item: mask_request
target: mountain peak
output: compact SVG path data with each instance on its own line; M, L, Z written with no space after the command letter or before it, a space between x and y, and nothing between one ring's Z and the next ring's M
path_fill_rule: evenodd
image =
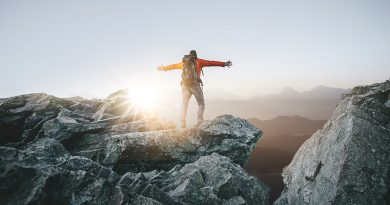
M299 94L299 92L291 87L289 86L287 86L283 88L280 93L281 94L285 95L285 94L289 95L294 94Z
M315 86L315 87L305 92L316 91L316 92L323 91L346 91L346 90L342 88L330 87L332 86L318 85L320 86Z

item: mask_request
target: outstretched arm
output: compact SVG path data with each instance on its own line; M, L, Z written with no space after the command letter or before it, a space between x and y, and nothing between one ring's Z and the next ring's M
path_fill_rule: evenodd
M218 61L212 61L201 59L197 59L199 64L202 66L200 67L207 67L216 66L225 67L225 66L229 67L233 64L232 63L231 61L224 62Z
M160 71L164 71L176 69L181 69L183 68L183 64L181 61L180 63L172 64L167 66L163 66L163 65L158 66L158 70Z

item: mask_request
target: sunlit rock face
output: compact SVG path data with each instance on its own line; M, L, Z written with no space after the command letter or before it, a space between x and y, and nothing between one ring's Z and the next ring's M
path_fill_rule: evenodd
M390 203L390 102L390 80L386 82L372 85L355 87L350 93L345 95L330 119L321 130L317 132L302 145L289 165L285 167L282 174L285 188L279 199L274 203L279 205L286 204L386 204Z
M116 116L122 116L132 112L135 105L133 105L129 98L129 95L127 90L120 90L118 91L113 93L109 95L98 109L93 115L92 118L95 120L99 120Z
M178 164L184 164L196 161L199 157L211 154L215 152L230 158L236 163L243 165L248 159L251 151L254 147L261 134L260 130L251 125L246 121L229 115L225 115L203 123L198 127L183 131L176 131L173 124L153 119L146 121L135 121L118 124L110 127L103 132L91 133L84 135L73 140L67 140L64 144L73 155L78 155L87 157L95 160L119 173L124 173L128 171L150 171L156 169L169 169Z
M269 188L257 179L249 176L241 167L248 159L251 151L261 135L260 131L245 120L228 115L223 115L190 129L180 131L175 129L175 124L160 119L155 112L144 110L132 102L126 91L117 91L103 100L88 100L78 97L64 99L44 94L29 94L0 100L0 182L0 196L0 204L268 204Z

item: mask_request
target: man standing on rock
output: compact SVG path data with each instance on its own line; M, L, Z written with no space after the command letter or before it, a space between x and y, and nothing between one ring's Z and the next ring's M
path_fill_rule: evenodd
M182 92L182 98L181 121L181 128L186 128L186 119L188 104L190 99L192 95L194 95L198 105L197 122L197 126L203 121L203 117L205 106L203 93L202 89L203 83L201 79L201 75L203 67L218 66L225 67L225 66L229 67L232 65L232 61L223 62L215 61L211 61L197 58L197 54L195 50L191 50L189 55L185 55L180 63L174 64L167 66L159 66L158 69L160 71L164 71L176 69L182 69L182 78L181 82Z

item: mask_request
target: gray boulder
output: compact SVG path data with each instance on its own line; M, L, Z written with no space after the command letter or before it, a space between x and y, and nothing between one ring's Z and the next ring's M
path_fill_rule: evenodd
M201 157L197 161L182 166L178 165L168 171L154 171L135 174L131 173L127 173L123 176L119 185L124 193L131 194L140 193L144 197L150 197L159 202L165 204L208 204L212 205L233 204L254 204L259 205L268 203L270 189L263 183L254 177L247 174L242 167L236 164L229 158L215 154ZM150 199L137 198L137 201L141 200L148 204ZM131 197L124 197L126 199L130 201ZM153 190L153 194L150 193L149 189Z
M173 198L185 203L200 204L207 202L210 204L255 204L259 205L268 203L270 188L256 178L247 174L242 167L236 164L229 158L213 153L214 154L202 157L193 163L187 164L177 171L171 172L162 189L168 193Z
M168 170L178 164L185 164L193 162L201 157L215 153L228 157L238 164L244 165L249 158L250 153L261 135L261 131L253 126L248 121L228 115L222 115L210 121L205 121L199 126L182 132L174 129L167 129L142 132L136 132L113 135L106 135L105 139L91 140L97 136L91 135L82 138L78 143L74 142L72 148L69 149L71 153L84 156L92 159L96 159L100 164L111 168L118 173L124 173L128 171L138 172L141 171L150 171L155 169L164 170Z
M321 130L317 132L302 145L295 155L291 163L284 169L282 174L285 188L280 197L274 204L383 204L390 203L389 193L390 187L390 80L383 83L354 87L350 93L346 94L335 110L331 118Z

